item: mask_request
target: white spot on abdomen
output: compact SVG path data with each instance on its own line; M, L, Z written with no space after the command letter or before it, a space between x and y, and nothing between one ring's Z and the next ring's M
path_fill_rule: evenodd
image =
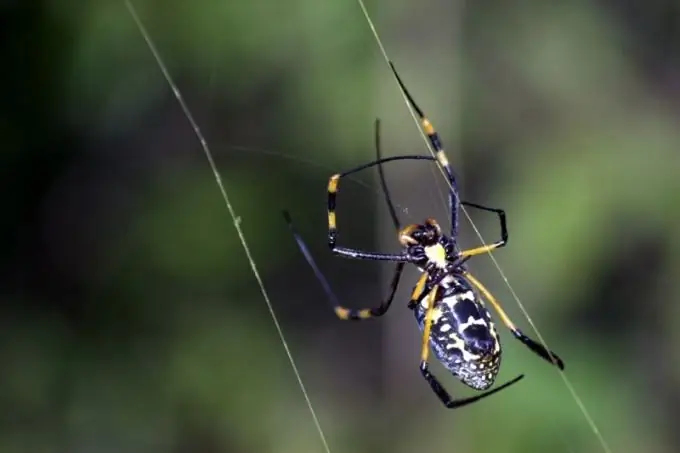
M453 340L446 343L446 349L456 349L460 350L463 356L463 360L469 362L478 360L480 357L479 355L473 354L466 350L464 341L459 337L453 333L449 337Z
M466 330L469 326L476 325L487 326L487 322L483 319L475 319L474 317L470 316L466 322L460 324L459 329L462 332Z

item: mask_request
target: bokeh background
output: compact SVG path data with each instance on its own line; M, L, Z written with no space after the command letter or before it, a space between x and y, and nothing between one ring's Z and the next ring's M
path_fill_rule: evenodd
M77 2L1 2L3 104L0 112L1 226L0 452L202 452L322 452L324 447L199 143L123 1ZM510 244L496 254L499 265L549 345L567 361L567 375L613 452L679 452L680 312L680 177L680 3L670 1L395 1L366 3L387 48L411 91L438 127L461 182L462 198L507 209ZM381 116L384 155L428 153L355 0L312 1L137 0L133 3L210 145L286 339L332 452L595 452L604 451L559 374L503 332L505 351L501 382L525 372L525 381L483 402L459 411L446 411L423 382L417 368L420 336L405 302L417 275L409 269L392 311L380 320L345 324L334 317L317 282L289 235L279 211L287 206L340 298L352 307L375 306L386 291L393 266L332 258L326 247L325 187L327 176L373 158L373 119ZM373 171L342 182L338 216L342 243L395 252L399 247ZM443 179L429 163L393 163L384 168L403 223L445 217ZM470 264L521 328L536 336L492 261L485 255ZM495 217L485 213L469 212L484 238L491 241L499 234ZM472 393L434 364L447 389L460 396ZM472 247L480 241L465 220L461 242Z

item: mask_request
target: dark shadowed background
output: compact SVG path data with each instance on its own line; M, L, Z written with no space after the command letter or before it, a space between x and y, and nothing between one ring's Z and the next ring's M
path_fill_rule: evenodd
M0 4L3 100L0 115L1 201L0 452L290 453L323 451L322 443L198 140L122 1L81 2L46 0ZM565 358L568 376L609 445L617 453L671 453L679 450L680 345L680 177L680 3L671 1L489 1L399 0L367 3L386 46L411 91L439 129L466 199L506 209L511 241L495 255L503 272L552 349ZM417 372L419 333L405 302L417 275L409 269L392 311L380 320L346 324L336 319L279 214L287 206L341 299L350 307L376 306L389 284L392 265L333 259L326 247L325 186L329 175L367 161L373 157L373 119L381 116L385 155L428 153L355 0L311 1L135 0L138 12L207 139L332 452L596 453L603 450L558 372L502 332L505 350L501 382L525 372L525 381L473 407L447 412ZM399 249L373 170L342 183L337 210L342 243L390 252ZM385 168L403 223L434 216L445 222L442 177L430 164L392 163ZM488 255L471 261L471 268L500 299L518 326L535 336L511 292ZM496 219L487 213L469 212L487 242L498 236ZM435 364L434 369L454 395L472 394ZM461 241L470 248L480 242L466 220Z

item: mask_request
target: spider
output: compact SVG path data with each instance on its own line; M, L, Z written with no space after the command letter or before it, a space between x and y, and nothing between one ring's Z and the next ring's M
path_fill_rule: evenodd
M343 320L363 320L383 316L391 306L406 263L414 264L422 273L413 290L408 306L413 311L422 334L422 343L420 357L420 371L432 390L447 408L458 408L475 402L502 390L522 379L524 374L490 390L500 369L502 349L497 330L484 303L484 299L492 305L503 323L515 337L532 351L560 369L564 369L563 360L520 331L510 319L496 299L484 285L469 272L465 264L471 257L489 252L505 246L509 240L505 211L459 200L455 176L443 149L439 136L410 94L390 61L393 73L409 102L420 118L421 125L435 151L435 156L409 155L381 158L379 120L375 124L376 160L330 177L328 185L328 244L333 254L353 259L389 261L396 263L388 297L376 308L355 309L342 306L294 226L290 214L286 211L282 212L298 246L316 275L339 318ZM336 222L336 200L340 178L377 165L382 187L402 249L401 253L391 254L365 251L339 246ZM398 160L414 160L437 161L444 169L451 188L448 199L452 230L446 235L436 220L430 218L421 223L401 227L389 194L382 169L382 164ZM457 242L459 205L495 213L500 221L501 238L492 244L460 251ZM481 392L473 397L453 399L430 370L428 362L430 349L447 370L467 386Z

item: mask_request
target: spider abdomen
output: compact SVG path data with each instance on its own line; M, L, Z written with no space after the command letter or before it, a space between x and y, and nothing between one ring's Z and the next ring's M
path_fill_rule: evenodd
M445 282L439 289L432 316L432 323L429 342L434 355L451 373L465 384L477 390L485 390L493 385L500 367L501 359L501 347L498 335L488 312L475 293L462 278L454 278L453 281ZM427 304L427 297L425 300L415 308L415 313L421 332L424 327Z

